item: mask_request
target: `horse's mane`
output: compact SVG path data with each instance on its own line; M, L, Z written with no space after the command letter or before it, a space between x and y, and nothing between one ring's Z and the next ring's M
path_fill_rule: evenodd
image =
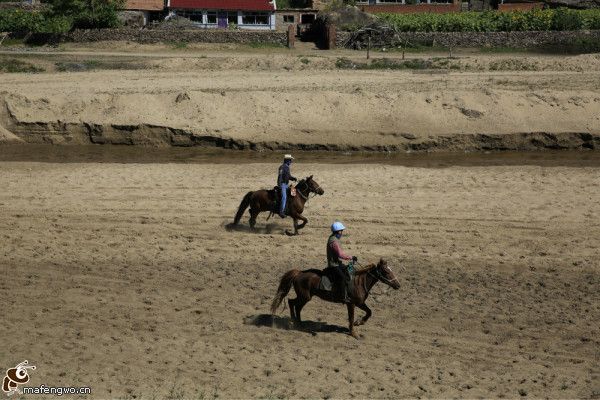
M377 263L373 263L364 267L360 270L356 272L356 275L361 275L366 273L376 268L379 264Z

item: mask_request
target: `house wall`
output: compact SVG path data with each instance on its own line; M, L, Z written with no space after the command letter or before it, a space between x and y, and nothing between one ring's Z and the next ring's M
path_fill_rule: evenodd
M237 21L236 28L240 29L255 30L275 30L276 26L276 15L272 12L267 12L269 20L268 25L252 25L244 24L243 19L245 11L237 11ZM196 12L202 14L202 22L198 21L192 21L192 24L198 27L210 29L217 29L219 28L218 24L208 24L208 17L207 13L216 11L219 12L219 10L208 10L172 9L168 12L170 16L178 15L184 17L186 12ZM222 11L225 12L230 13L233 11Z
M316 19L316 16L319 10L294 9L284 9L275 11L275 16L276 20L275 24L277 31L287 31L289 25L297 25L301 24L301 19L302 15L314 15ZM294 16L294 22L284 22L284 16L289 15Z
M543 3L539 2L541 3L509 3L499 4L498 6L498 10L501 11L529 11L535 9L542 9L543 7Z
M423 2L419 4L406 4L380 3L372 5L364 4L358 4L357 6L364 12L373 14L378 13L420 13L424 12L433 13L442 13L457 12L461 11L461 3L457 0L452 3L429 3Z

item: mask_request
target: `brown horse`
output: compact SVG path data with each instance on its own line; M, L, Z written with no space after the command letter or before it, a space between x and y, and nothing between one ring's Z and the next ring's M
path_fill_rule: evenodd
M296 189L296 196L287 196L288 206L288 215L292 217L294 222L294 231L293 235L297 235L299 230L307 224L308 220L301 215L304 209L305 204L311 193L323 195L324 191L313 178L312 175L304 179L300 180L295 187ZM244 197L235 216L233 224L237 225L245 211L250 206L250 218L249 223L252 228L254 228L258 214L265 211L273 212L275 204L275 197L279 195L273 190L259 190L248 192ZM298 224L298 220L303 220L302 224ZM286 229L286 234L291 235Z
M328 302L344 303L339 291L327 291L319 289L321 278L324 274L324 271L313 269L301 271L295 269L287 272L282 276L279 286L271 307L271 313L275 314L277 309L293 285L297 296L295 299L288 299L292 321L301 323L301 311L307 302L311 300L312 296L316 296ZM388 266L386 260L380 259L379 263L366 266L363 270L356 273L354 280L354 293L349 293L352 302L347 304L349 327L349 334L358 339L354 326L362 325L369 319L372 313L369 307L365 303L371 289L379 280L395 289L399 289L400 283ZM354 321L354 315L355 305L367 313L361 319Z

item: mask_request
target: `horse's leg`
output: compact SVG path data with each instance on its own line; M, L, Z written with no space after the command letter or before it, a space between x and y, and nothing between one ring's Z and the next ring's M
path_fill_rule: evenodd
M296 220L295 219L295 224L296 232L301 229L307 224L308 220L308 219L301 215L297 215L297 219L299 219L303 221L302 224L298 225Z
M298 301L296 305L296 313L298 322L301 322L301 311L302 309L306 304L309 300L310 299L301 298L297 298Z
M298 234L297 221L295 217L292 217L294 222L293 221L294 227L294 233L290 232L290 230L286 229L285 232L285 234L289 236L293 236Z
M295 289L297 296L295 300L295 313L298 323L301 323L301 311L308 301L310 301L311 297L310 289L305 288L300 282L295 282Z
M370 318L372 314L371 310L365 303L357 305L360 309L366 312L366 313L361 319L354 322L355 327L356 326L363 325Z
M251 228L254 228L256 223L256 219L260 211L257 209L250 208L250 218L249 223Z
M354 327L354 313L355 305L352 303L348 303L347 306L348 314L349 328L349 332L351 336L357 339L358 339L358 335L355 330Z
M290 311L291 320L294 321L298 318L296 318L295 307L296 299L288 299L288 304Z

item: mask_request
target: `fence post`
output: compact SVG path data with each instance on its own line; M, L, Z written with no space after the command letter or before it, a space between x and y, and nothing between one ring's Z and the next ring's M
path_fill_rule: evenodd
M292 24L288 26L287 33L287 47L290 49L294 48L295 44L295 38L296 24Z
M335 25L333 24L327 24L326 33L326 37L327 41L326 43L327 49L331 50L336 48L336 42L337 30Z

